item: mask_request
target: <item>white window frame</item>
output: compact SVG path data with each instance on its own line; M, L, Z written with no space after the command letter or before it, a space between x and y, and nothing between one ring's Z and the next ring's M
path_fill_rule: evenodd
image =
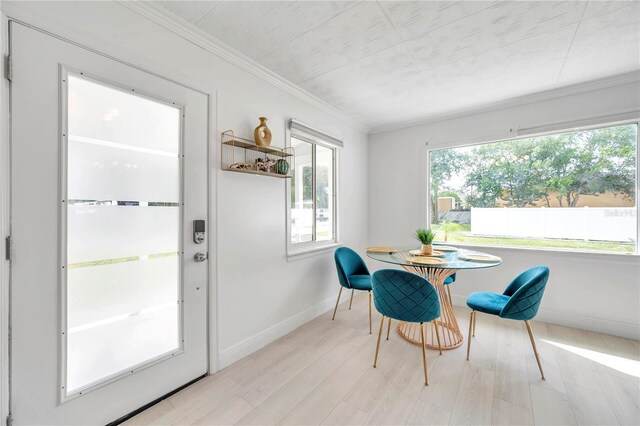
M333 150L332 190L333 198L332 208L333 226L332 232L333 238L329 240L292 243L291 238L292 234L291 229L291 189L292 181L295 177L286 180L285 192L286 206L286 234L287 256L294 256L332 249L340 245L339 240L339 189L339 152L343 145L341 140L328 134L315 129L294 119L287 121L286 130L286 146L291 147L291 137L310 143L313 147L313 189L314 193L313 200L313 237L315 240L316 211L315 182L315 146L320 146Z
M518 128L516 132L509 130L510 136L495 138L487 138L486 140L468 141L431 147L427 141L423 151L426 155L426 160L422 163L426 170L422 175L426 177L426 188L421 193L426 199L422 204L425 209L422 215L426 223L424 224L427 228L431 226L432 219L431 182L431 152L441 150L484 145L501 142L579 131L635 124L638 130L636 138L636 247L633 253L610 252L569 248L564 249L501 245L462 243L455 243L456 246L475 248L485 248L565 253L571 255L580 255L626 257L640 258L640 202L637 198L640 194L640 118L630 118L628 116L619 120L583 120L572 122L555 123L541 126L526 128ZM591 125L585 121L592 121ZM615 116L607 116L612 119ZM632 116L638 115L634 112Z

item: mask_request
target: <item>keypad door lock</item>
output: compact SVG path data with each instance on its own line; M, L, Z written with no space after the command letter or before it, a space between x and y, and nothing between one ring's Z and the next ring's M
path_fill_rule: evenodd
M193 241L197 244L202 244L205 240L205 221L203 220L194 220L193 223Z

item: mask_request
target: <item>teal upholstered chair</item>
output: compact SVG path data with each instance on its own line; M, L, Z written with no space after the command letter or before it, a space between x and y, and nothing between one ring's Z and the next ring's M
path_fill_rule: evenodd
M449 298L449 300L452 300L450 289L449 285L455 282L456 280L456 273L455 273L450 276L446 278L443 284L447 286L446 288L448 292ZM386 340L389 340L391 325L391 319L389 316L388 321L388 323ZM441 352L440 350L440 354L442 354Z
M549 269L545 266L536 266L518 275L506 288L502 294L479 292L471 293L467 299L467 304L472 310L470 318L467 354L467 361L470 357L471 336L475 336L475 328L477 311L508 319L524 321L528 332L539 369L543 380L545 379L531 327L529 321L535 317L538 311L549 275Z
M443 284L445 285L449 296L449 298L452 302L450 287L448 286L456 281L456 273L455 273L450 276L446 278Z
M425 385L428 385L427 366L423 323L432 321L440 317L440 303L437 292L434 286L424 278L406 271L389 269L384 269L374 273L372 277L372 287L375 308L382 314L373 367L376 368L380 345L381 336L385 317L392 318L399 321L420 323L420 327ZM440 347L440 339L436 321L434 322L438 344Z
M335 252L334 257L336 265L340 287L332 319L334 320L339 303L341 294L343 288L352 289L349 307L349 311L351 308L355 289L369 292L369 321L370 335L372 332L371 306L371 293L372 287L371 280L371 276L365 263L361 257L352 249L345 247L340 247Z

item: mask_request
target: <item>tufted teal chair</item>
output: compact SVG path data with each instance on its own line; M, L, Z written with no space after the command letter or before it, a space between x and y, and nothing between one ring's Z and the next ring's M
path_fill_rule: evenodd
M468 346L467 351L467 361L469 358L471 338L475 336L476 313L481 312L498 316L502 318L524 321L529 335L538 366L543 380L545 379L529 320L533 319L537 314L549 276L549 269L545 266L537 266L523 272L510 282L502 294L479 292L471 293L467 299L467 304L472 310L470 318Z
M366 265L361 257L352 249L345 247L340 247L335 252L334 256L340 285L341 285L333 314L332 320L334 320L339 303L341 294L343 288L352 289L349 306L349 310L351 310L354 292L356 290L368 291L369 295L369 321L370 335L372 332L371 306L371 291L372 287L371 280L371 276Z
M455 273L450 276L446 278L443 284L445 285L449 295L449 300L453 300L451 294L449 285L455 282L456 280L456 273ZM391 327L391 317L388 317L388 323L386 340L389 340L390 331ZM441 351L440 354L442 354Z
M373 367L376 368L384 319L386 317L406 322L419 322L420 326L425 384L428 385L426 356L423 323L432 321L440 316L440 303L435 287L425 279L415 274L400 270L384 269L374 273L372 277L372 285L374 304L377 310L382 314ZM440 341L437 323L434 322L439 347Z

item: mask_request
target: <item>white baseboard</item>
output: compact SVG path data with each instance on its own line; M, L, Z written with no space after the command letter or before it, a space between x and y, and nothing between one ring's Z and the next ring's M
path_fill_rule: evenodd
M618 336L638 340L640 340L640 323L630 323L587 316L541 309L534 320L548 323L580 329ZM452 294L453 304L456 306L466 306L466 296Z
M549 323L612 335L636 340L640 340L640 325L637 323L631 323L592 317L545 310L540 310L536 320Z
M218 366L220 370L249 355L270 343L289 333L320 315L328 311L334 307L335 300L335 296L327 299L317 304L306 310L268 328L263 331L240 342L227 349L219 354Z

